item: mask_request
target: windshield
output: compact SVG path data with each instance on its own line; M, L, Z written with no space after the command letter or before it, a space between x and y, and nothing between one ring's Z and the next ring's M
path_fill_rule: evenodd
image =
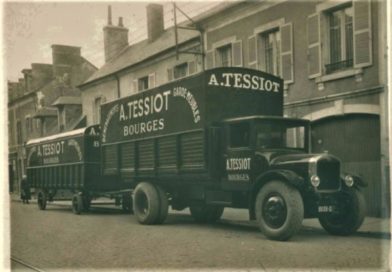
M256 123L256 146L266 149L271 148L286 148L305 149L305 133L306 129L304 124L299 122L283 120L263 120Z

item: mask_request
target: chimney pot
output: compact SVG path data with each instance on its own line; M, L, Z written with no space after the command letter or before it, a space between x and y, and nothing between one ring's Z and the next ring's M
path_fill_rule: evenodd
M112 12L110 4L108 7L108 25L112 25Z

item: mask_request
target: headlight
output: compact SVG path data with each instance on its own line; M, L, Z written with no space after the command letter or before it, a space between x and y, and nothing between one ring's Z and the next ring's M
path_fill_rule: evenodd
M344 177L344 179L346 186L351 187L354 185L354 180L352 176L348 175Z
M311 180L310 178L311 183L314 187L318 187L320 184L320 178L316 175L311 176Z

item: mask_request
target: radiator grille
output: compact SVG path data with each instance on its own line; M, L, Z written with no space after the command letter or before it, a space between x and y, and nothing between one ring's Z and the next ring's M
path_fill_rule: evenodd
M317 190L335 190L339 189L340 185L340 165L339 161L335 160L320 159L317 163L317 175L319 176L320 180L320 185Z

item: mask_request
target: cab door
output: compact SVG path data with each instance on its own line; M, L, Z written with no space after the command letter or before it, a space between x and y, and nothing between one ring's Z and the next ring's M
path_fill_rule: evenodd
M243 121L226 124L225 134L226 136L224 155L225 166L224 171L224 176L222 180L222 189L227 190L248 190L251 183L251 170L252 161L254 158L254 152L252 151L251 122L249 121Z

